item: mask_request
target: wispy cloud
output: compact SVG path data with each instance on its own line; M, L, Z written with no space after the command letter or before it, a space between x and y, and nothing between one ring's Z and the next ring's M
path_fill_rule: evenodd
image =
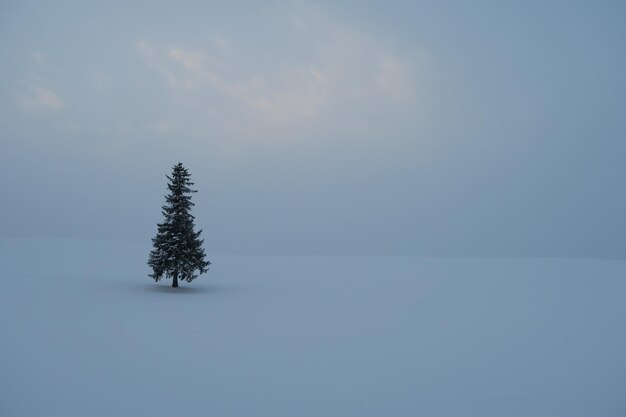
M42 53L40 52L35 52L33 55L33 60L38 64L43 64L45 61L45 59Z
M226 51L230 49L230 44L229 40L225 37L221 35L214 35L210 37L213 43L219 50Z
M53 91L42 83L38 82L30 82L26 87L26 92L18 93L18 108L25 111L58 111L65 107L65 102Z
M294 54L288 49L267 46L270 55L276 57L259 62L253 46L231 41L223 35L209 37L210 41L201 47L181 45L169 46L163 43L140 41L136 44L138 51L146 64L160 75L178 103L184 98L184 102L194 104L183 110L217 114L222 123L239 128L245 126L259 134L274 132L278 129L296 126L336 126L366 123L374 108L381 115L391 106L413 106L418 99L418 79L415 60L389 47L383 41L330 17L318 8L300 2L292 4L292 9L288 13L278 14L276 23L289 39L289 47L307 54ZM187 121L178 125L190 127L195 131L203 130ZM178 117L188 119L193 116L187 115ZM294 60L291 55L301 57ZM176 113L175 104L172 111Z

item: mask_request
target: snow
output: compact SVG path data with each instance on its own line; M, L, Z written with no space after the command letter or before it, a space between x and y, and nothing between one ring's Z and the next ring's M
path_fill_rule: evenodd
M210 255L211 270L193 282L172 290L169 279L157 284L147 278L148 245L65 239L0 240L0 273L3 284L0 294L0 416L299 416L539 416L626 416L626 278L626 261L568 259L478 259L387 257L269 257Z

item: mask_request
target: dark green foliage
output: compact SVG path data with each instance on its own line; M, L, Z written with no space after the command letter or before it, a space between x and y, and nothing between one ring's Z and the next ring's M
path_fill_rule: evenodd
M173 167L172 176L167 176L169 182L168 186L169 193L166 197L166 202L162 209L164 219L163 223L159 223L157 235L152 239L153 249L150 253L148 263L153 271L150 277L158 281L164 276L173 278L173 287L178 287L178 279L189 282L196 278L198 274L207 273L210 262L205 260L205 253L202 245L204 240L200 239L201 230L194 232L194 216L189 212L194 205L191 199L191 194L197 192L189 187L193 185L188 171L180 162Z

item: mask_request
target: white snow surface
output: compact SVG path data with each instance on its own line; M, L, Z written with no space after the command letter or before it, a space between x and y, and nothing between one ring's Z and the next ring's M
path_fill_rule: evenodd
M146 276L149 245L65 239L0 240L0 335L0 416L153 416L291 416L360 416L595 417L626 416L626 261L567 259L483 259L396 257L266 257L210 255L211 271L191 283L172 290L169 279L157 284Z

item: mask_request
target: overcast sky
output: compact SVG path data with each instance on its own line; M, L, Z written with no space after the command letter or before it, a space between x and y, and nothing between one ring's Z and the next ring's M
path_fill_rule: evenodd
M195 213L209 252L253 254L308 254L626 257L626 3L615 1L440 2L430 1L129 2L2 1L0 8L0 238L31 237L84 237L149 243L156 230L165 191L165 176L179 160L188 167L197 186Z

